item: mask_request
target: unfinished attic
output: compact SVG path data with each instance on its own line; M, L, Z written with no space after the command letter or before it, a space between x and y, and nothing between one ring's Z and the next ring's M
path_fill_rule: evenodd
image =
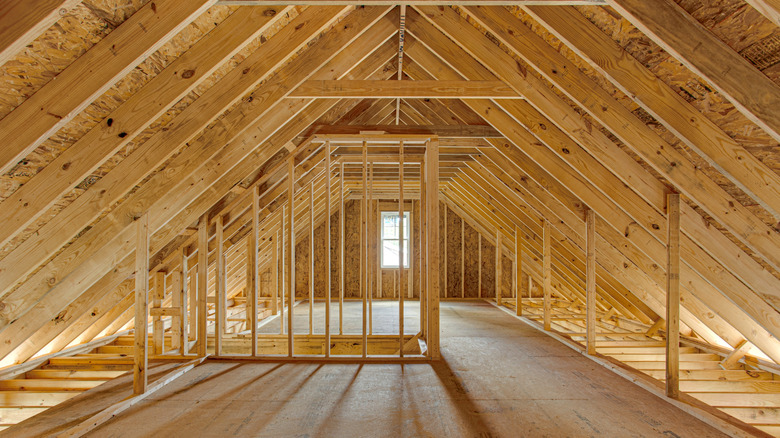
M111 0L1 0L0 10L0 437L271 436L780 436L780 3L776 0L621 0L419 1Z

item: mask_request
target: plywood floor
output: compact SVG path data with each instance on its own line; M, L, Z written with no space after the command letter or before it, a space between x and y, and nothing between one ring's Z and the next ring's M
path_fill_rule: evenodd
M351 436L548 437L714 437L722 434L490 305L482 302L442 302L442 348L444 360L435 364L396 365L276 364L206 362L89 435L94 437L179 436L232 437ZM7 431L10 436L36 436L64 429L110 402L129 394L129 377L123 377L90 391L94 397L81 396Z

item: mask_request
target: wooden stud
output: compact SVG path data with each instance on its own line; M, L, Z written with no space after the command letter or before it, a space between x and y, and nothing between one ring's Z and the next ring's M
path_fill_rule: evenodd
M294 331L294 307L296 291L295 266L295 235L294 226L295 174L295 166L294 157L288 158L288 173L287 177L288 181L288 213L285 243L285 263L287 272L286 285L286 290L288 302L288 323L287 327L288 339L288 357L293 357L294 350L293 345L294 339L293 335Z
M162 307L162 303L165 295L165 272L157 271L153 276L152 299L151 309L158 309ZM152 329L153 339L153 350L155 355L160 355L164 353L164 324L161 316L155 315L153 318L153 325Z
M399 305L399 353L400 357L404 357L404 286L405 282L403 281L404 275L404 208L404 143L402 139L399 145L399 200L398 204L399 218L399 257L398 261L399 265L398 271L399 279L398 285Z
M197 328L198 356L203 357L207 356L207 317L208 313L207 304L208 261L208 214L204 214L199 220L198 229L198 265L197 288Z
M427 281L426 276L428 267L427 246L427 193L426 186L427 182L425 161L424 157L420 164L420 216L419 220L421 233L420 240L420 292L419 296L420 302L420 330L422 338L427 339Z
M433 359L440 359L439 328L439 203L438 199L439 185L439 145L438 138L432 138L427 144L425 160L426 166L426 216L427 222L426 227L428 267L427 272L427 311L428 315L427 354Z
M666 336L666 393L668 397L679 398L679 338L680 292L679 288L680 258L680 194L673 193L667 195L668 236L667 245L667 288L666 319L667 323Z
M259 276L258 256L259 236L259 207L260 199L259 187L253 188L251 214L252 214L250 235L248 238L248 251L249 253L247 261L248 268L247 273L247 301L250 303L245 310L251 315L248 319L250 326L250 334L252 338L251 345L251 355L255 357L258 353L257 346L257 325L259 285L258 286Z
M586 212L586 322L586 350L588 354L592 355L596 353L596 304L597 292L596 288L595 239L595 224L596 220L595 213L590 207Z
M331 272L331 178L332 174L331 165L331 149L330 142L326 142L325 146L326 154L326 176L326 187L325 191L326 195L325 201L326 217L326 242L325 246L326 250L325 270L326 280L326 286L325 329L326 343L325 356L330 358L331 342L331 332L330 328L331 310L332 279Z
M340 258L339 281L340 285L339 292L339 335L343 335L343 306L346 283L344 272L345 266L344 258L345 256L346 234L345 208L344 189L344 162L340 161L339 182L340 204L339 218L340 242Z
M147 314L149 281L148 277L149 265L149 246L148 213L144 213L141 217L137 219L136 232L135 294L134 357L133 390L136 395L146 393L148 377L146 372L148 363L148 321Z
M374 163L370 162L368 170L369 174L368 205L369 218L367 228L369 234L368 238L369 250L376 241L377 228L373 222L374 217L373 198L373 189ZM368 333L373 336L373 305L374 283L381 283L381 277L376 275L376 272L373 268L371 262L367 262L368 264L367 280L368 306ZM375 260L375 257L371 257L370 249L367 253L368 260ZM376 251L377 255L380 252ZM379 207L377 202L377 209Z
M544 329L550 332L551 328L552 294L551 261L551 227L549 221L545 220L543 226L543 265L542 272L543 270L544 318Z
M189 341L191 337L192 324L194 312L193 309L194 302L191 293L193 283L190 279L189 272L189 260L186 247L181 249L181 269L180 273L181 277L181 305L182 309L181 322L181 335L180 350L182 355L189 355Z
M187 343L183 341L183 326L182 322L186 317L187 308L186 307L186 296L183 289L183 277L181 271L177 270L170 274L171 282L171 307L180 309L178 316L173 316L171 320L171 346L173 350L179 350L179 355L184 355L183 347Z
M479 244L478 251L478 298L482 298L482 236L480 233L478 236L478 246Z
M461 232L460 230L461 238L461 283L461 298L465 298L465 220L461 219Z
M273 239L272 250L271 273L271 314L276 315L279 311L279 288L281 283L280 278L280 268L279 263L280 261L279 252L281 248L279 241L281 235L281 231L277 231L272 238ZM281 215L280 217L280 223L281 221Z
M310 181L309 192L309 231L308 235L309 239L309 292L308 296L309 306L309 334L313 335L313 323L314 285L314 222L315 218L314 209L314 180Z
M443 294L444 298L449 298L448 281L448 247L449 247L447 238L448 234L448 217L449 209L445 204L444 211L444 237L443 260L444 277L443 282Z
M223 336L226 331L227 316L226 309L226 263L224 251L224 220L221 214L218 214L216 218L216 234L215 238L216 254L215 310L215 355L218 356L222 353L222 344Z
M499 231L496 236L495 255L495 299L498 306L502 305L502 290L503 265L502 261L503 243L503 237L501 232Z
M516 305L516 316L522 316L522 295L521 291L522 273L522 234L520 228L516 226L515 229L515 277L514 281Z
M368 352L367 323L367 270L367 223L368 210L367 205L367 143L364 139L362 143L362 192L360 222L360 282L359 287L362 297L362 356L366 357Z
M288 205L282 205L282 214L280 218L280 229L278 233L280 237L280 265L279 269L280 275L280 287L281 295L280 316L279 320L280 324L280 334L285 334L285 311L287 292L287 285L288 281L287 272L287 259L286 255L287 251L287 232L286 228L289 218L287 213L288 209Z

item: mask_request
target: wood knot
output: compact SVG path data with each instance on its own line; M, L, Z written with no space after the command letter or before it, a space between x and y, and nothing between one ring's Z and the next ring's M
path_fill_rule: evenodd
M184 79L188 79L193 77L195 73L195 71L194 69L190 69L183 72L182 71L181 77Z
M276 15L277 13L277 11L273 9L269 9L265 11L264 11L263 15L267 17L272 17Z

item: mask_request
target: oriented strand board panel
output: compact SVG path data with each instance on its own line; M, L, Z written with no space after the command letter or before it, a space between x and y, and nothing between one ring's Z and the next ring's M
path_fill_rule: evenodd
M447 217L447 234L446 238L447 246L447 281L448 297L457 298L461 297L462 269L461 270L462 250L461 227L462 219L454 212L450 210Z
M479 290L478 292L480 271L479 262L479 241L480 243L479 233L466 223L464 229L464 251L465 261L464 266L465 288L464 292L466 298L475 298L479 296Z
M485 298L495 297L495 246L491 244L485 239L483 237L482 242L481 289L481 296Z

